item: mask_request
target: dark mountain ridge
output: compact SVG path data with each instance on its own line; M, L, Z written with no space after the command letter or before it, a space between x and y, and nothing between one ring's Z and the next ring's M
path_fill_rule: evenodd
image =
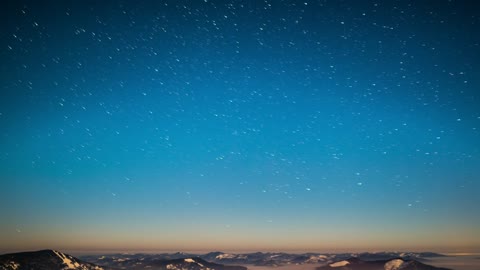
M101 267L91 263L85 262L74 257L55 250L41 250L39 251L15 253L0 255L0 270L42 270L65 269L92 270L106 270L111 268Z
M136 270L138 269L161 270L219 270L247 270L247 268L242 266L225 265L209 262L199 257L189 256L185 253L167 254L163 254L165 258L161 259L150 257L145 258L143 254L132 255L124 254L121 256L130 256L133 258L125 258L109 257L103 256L98 259L99 263L91 263L60 252L55 250L39 250L41 251L23 252L0 255L0 270L95 270L103 270L126 269Z

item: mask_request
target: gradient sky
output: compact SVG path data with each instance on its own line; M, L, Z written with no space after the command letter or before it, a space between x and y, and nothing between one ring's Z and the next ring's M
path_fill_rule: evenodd
M53 248L68 252L128 250L165 251L211 250L238 251L269 250L300 251L395 250L480 251L480 34L480 5L475 1L213 1L8 1L0 7L0 251Z

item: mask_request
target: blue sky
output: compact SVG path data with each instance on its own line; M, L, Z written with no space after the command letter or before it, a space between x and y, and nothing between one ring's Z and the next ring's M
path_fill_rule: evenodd
M480 145L479 67L478 6L470 1L165 1L39 2L9 1L1 12L0 66L2 97L0 101L0 251L48 248L67 250L298 250L326 251L353 250L417 250L470 251L479 249L479 216L474 206L479 205Z

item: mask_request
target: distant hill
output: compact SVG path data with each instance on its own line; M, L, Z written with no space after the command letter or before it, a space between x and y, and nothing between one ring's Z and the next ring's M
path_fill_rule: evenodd
M362 260L357 258L350 258L350 259L339 261L333 262L321 267L315 268L318 270L451 270L444 268L440 268L425 264L415 260L404 260L399 258L387 260L367 261Z
M160 270L166 269L171 270L208 270L206 269L215 270L247 270L247 268L242 266L226 265L209 262L201 258L184 254L183 255L176 253L178 254L160 254L156 256L145 254L123 254L107 255L101 256L96 259L94 259L89 256L87 258L99 265L113 268L114 269L120 269L137 270L141 269Z

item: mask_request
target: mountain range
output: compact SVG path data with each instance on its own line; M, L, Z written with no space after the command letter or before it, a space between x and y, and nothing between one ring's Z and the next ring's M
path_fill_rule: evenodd
M117 259L113 261L104 260L106 265L102 266L84 261L67 254L54 250L42 250L40 251L15 253L0 255L0 270L91 270L107 270L128 269L134 270L141 269L162 270L166 269L171 270L247 270L247 268L242 266L224 265L209 262L197 257L187 257L171 259L158 259L152 258L145 260L145 258L131 259Z
M383 260L367 261L361 260L357 258L350 258L350 259L341 261L333 262L321 267L315 268L318 270L450 270L445 268L440 268L425 264L415 260L406 260L399 258L387 260Z
M145 269L158 270L245 270L251 266L268 266L272 267L310 264L314 267L318 265L317 270L415 270L447 270L425 264L429 258L438 257L444 255L433 253L408 253L390 252L368 253L321 254L313 253L296 254L284 253L264 253L260 252L241 254L236 254L220 252L213 252L201 255L185 253L141 254L129 254L125 253L119 254L83 256L79 258L54 250L42 250L40 251L15 253L0 255L0 270L114 270L124 269L135 270Z
M278 252L274 253L270 253L258 252L241 254L218 252L212 252L205 254L178 253L146 254L130 254L126 253L102 255L82 256L81 259L95 264L121 268L128 264L135 261L141 260L145 262L157 260L170 260L191 257L196 257L211 262L228 265L276 266L290 265L313 264L326 264L331 262L340 261L352 258L357 258L365 261L384 260L390 260L394 258L400 258L404 260L414 260L424 262L428 262L430 258L445 256L440 254L428 252L387 252L365 253L352 253L330 254L311 253L295 254Z

